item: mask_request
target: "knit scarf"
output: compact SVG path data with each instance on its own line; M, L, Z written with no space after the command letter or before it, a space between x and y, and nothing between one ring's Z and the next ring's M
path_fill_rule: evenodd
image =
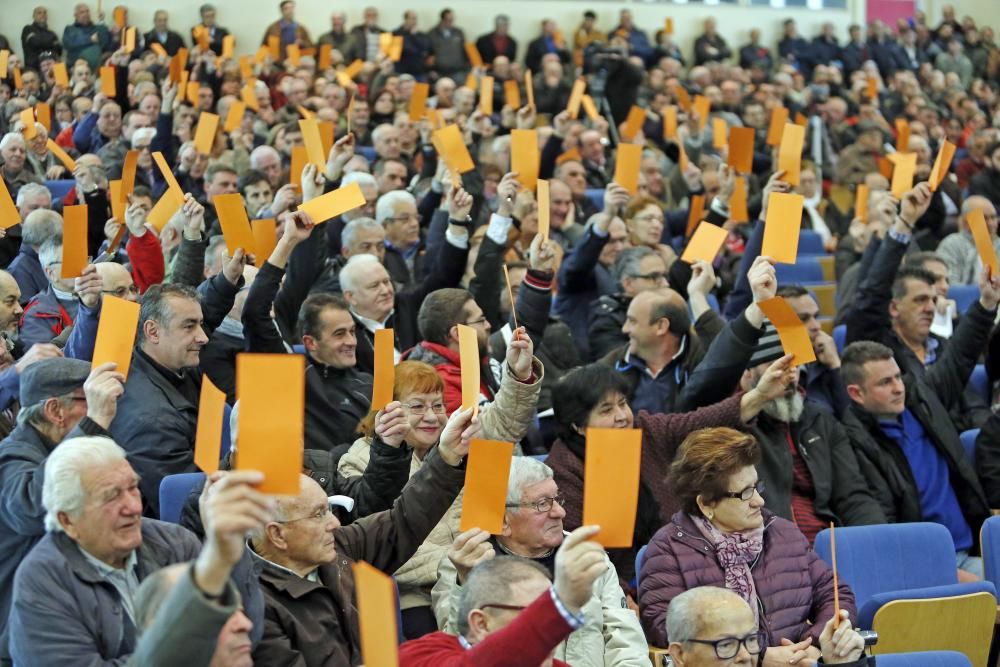
M756 589L750 566L761 553L763 545L763 527L741 532L726 533L720 532L709 520L699 516L690 517L706 539L715 546L717 559L724 571L726 588L736 593L746 601L754 611L755 621L759 623L759 610Z

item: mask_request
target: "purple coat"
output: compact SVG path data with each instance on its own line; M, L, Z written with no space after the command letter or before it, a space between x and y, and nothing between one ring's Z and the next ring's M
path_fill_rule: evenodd
M761 620L760 627L767 635L767 646L777 646L784 637L796 642L811 636L816 647L824 624L834 615L833 572L808 545L807 540L793 523L764 510L765 527L762 552L751 568L757 591ZM666 617L671 599L685 591L700 586L725 587L724 571L716 559L714 548L703 536L690 517L682 511L675 514L671 522L658 531L645 552L639 586L639 600L641 621L651 645L666 647L669 642L666 630ZM853 594L844 582L839 581L840 603L855 618L856 612Z

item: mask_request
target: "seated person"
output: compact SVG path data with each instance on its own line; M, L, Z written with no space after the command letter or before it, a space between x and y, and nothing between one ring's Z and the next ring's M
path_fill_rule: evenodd
M668 479L683 508L650 541L639 575L639 601L642 624L652 645L667 646L674 640L665 621L673 600L685 591L702 585L730 588L754 608L755 622L764 629L765 664L787 664L796 652L803 651L810 660L819 659L818 639L824 622L834 615L833 571L810 549L807 540L792 522L777 517L766 509L755 467L761 460L760 446L752 436L726 428L709 428L691 434L681 446ZM839 586L840 606L854 616L854 597L843 581Z
M550 575L556 568L556 551L564 542L563 519L566 515L558 487L548 466L532 458L515 456L511 463L507 495L507 506L501 534L493 536L480 529L472 529L457 536L451 549L438 568L439 579L432 592L435 614L441 631L452 633L461 632L459 623L461 602L471 569L477 564L498 554L517 556L543 566ZM585 622L555 649L555 657L572 665L600 664L633 667L649 667L647 647L636 614L629 608L614 566L602 550L606 568L594 583L590 599L580 606Z

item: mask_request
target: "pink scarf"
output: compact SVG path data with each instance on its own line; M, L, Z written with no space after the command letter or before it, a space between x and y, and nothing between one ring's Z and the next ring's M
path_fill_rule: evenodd
M744 532L724 533L718 530L710 521L700 516L691 516L695 524L706 539L714 545L718 561L724 571L726 588L740 595L753 609L755 619L759 624L759 609L755 584L751 571L750 566L761 553L763 545L763 527Z

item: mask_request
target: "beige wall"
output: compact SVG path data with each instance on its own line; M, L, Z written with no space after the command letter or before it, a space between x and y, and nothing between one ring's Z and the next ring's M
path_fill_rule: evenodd
M929 25L936 26L941 20L941 8L948 4L954 6L958 20L967 15L971 16L980 24L990 25L995 30L1000 30L1000 2L996 0L923 0L921 4L928 17Z

